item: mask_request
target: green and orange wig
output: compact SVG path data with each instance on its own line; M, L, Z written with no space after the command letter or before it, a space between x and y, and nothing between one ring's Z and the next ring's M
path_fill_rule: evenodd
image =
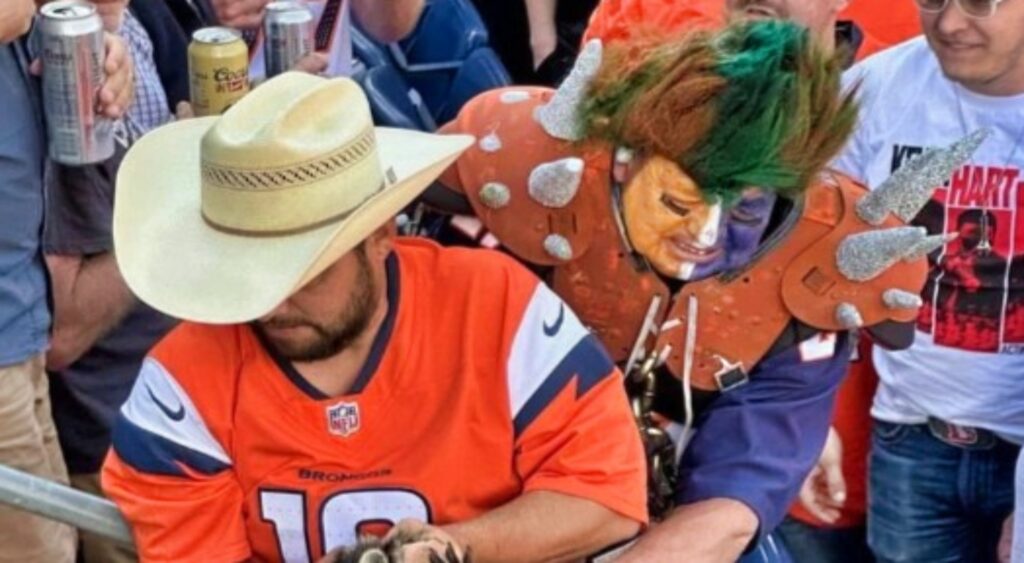
M739 21L718 32L697 31L668 44L639 41L619 42L609 47L579 111L584 136L671 158L699 185L706 196L733 202L747 187L760 187L791 198L806 189L813 177L842 149L858 119L854 91L841 92L842 55L829 54L816 46L805 28L782 21Z

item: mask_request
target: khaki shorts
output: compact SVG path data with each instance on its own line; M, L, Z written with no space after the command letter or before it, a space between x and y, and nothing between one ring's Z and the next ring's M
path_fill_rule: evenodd
M65 464L59 447L48 394L48 381L43 356L39 355L25 362L11 366L0 367L0 463L41 477L67 484L68 478ZM0 563L13 562L74 563L77 538L74 528L0 504Z

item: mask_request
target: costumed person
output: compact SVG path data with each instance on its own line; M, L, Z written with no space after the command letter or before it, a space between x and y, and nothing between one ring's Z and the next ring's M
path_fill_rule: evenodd
M458 562L470 551L475 561L544 561L580 558L634 536L647 521L644 456L619 373L601 346L560 298L509 256L484 250L443 248L428 240L393 237L393 217L439 175L473 139L373 127L367 101L356 82L287 72L264 83L221 116L176 122L149 133L129 150L120 169L113 221L118 263L126 282L142 301L184 321L150 352L113 429L113 448L103 467L103 488L127 516L142 561L333 561ZM347 549L361 536L396 525L384 543L371 542L356 560Z
M857 117L851 94L841 94L839 57L823 52L801 27L778 21L737 23L718 33L697 32L672 43L620 42L605 49L591 41L560 90L516 88L488 92L471 101L444 131L476 134L479 140L442 176L432 201L458 194L508 251L536 267L604 342L633 385L633 406L650 455L652 512L664 515L674 502L674 511L624 555L623 561L732 560L780 522L824 444L837 387L846 372L850 353L847 330L864 327L884 344L896 348L909 345L926 271L925 254L946 240L905 224L912 211L927 201L935 181L978 143L976 137L929 155L932 166L896 175L886 187L869 196L864 188L823 168L846 141ZM659 416L674 421L675 445L663 434Z
M861 333L853 333L856 342L847 375L837 394L830 436L825 449L801 490L800 498L773 537L768 539L757 550L770 555L783 544L795 560L822 563L862 562L871 559L867 544L867 457L870 446L872 422L870 408L878 380L872 361L870 337ZM785 19L806 27L822 48L838 50L849 65L921 33L921 23L913 0L602 0L586 34L607 44L632 37L672 36L698 26L713 27L723 26L728 18L763 19Z

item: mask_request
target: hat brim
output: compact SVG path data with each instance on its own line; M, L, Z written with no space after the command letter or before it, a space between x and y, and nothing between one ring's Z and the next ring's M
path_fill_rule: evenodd
M283 236L264 237L229 234L210 227L201 216L200 140L218 117L183 120L154 130L138 141L125 157L118 172L113 225L115 253L122 276L139 299L172 317L206 323L224 324L248 322L269 313L286 298L396 215L432 182L474 141L466 135L438 135L388 128L375 128L379 156L384 170L391 168L397 179L342 220L310 231Z

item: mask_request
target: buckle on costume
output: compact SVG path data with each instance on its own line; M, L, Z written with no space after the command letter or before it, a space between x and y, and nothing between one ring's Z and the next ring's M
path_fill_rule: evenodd
M746 384L749 380L747 373L743 370L741 362L731 362L719 355L715 355L723 367L714 375L718 387L721 392L727 392Z

